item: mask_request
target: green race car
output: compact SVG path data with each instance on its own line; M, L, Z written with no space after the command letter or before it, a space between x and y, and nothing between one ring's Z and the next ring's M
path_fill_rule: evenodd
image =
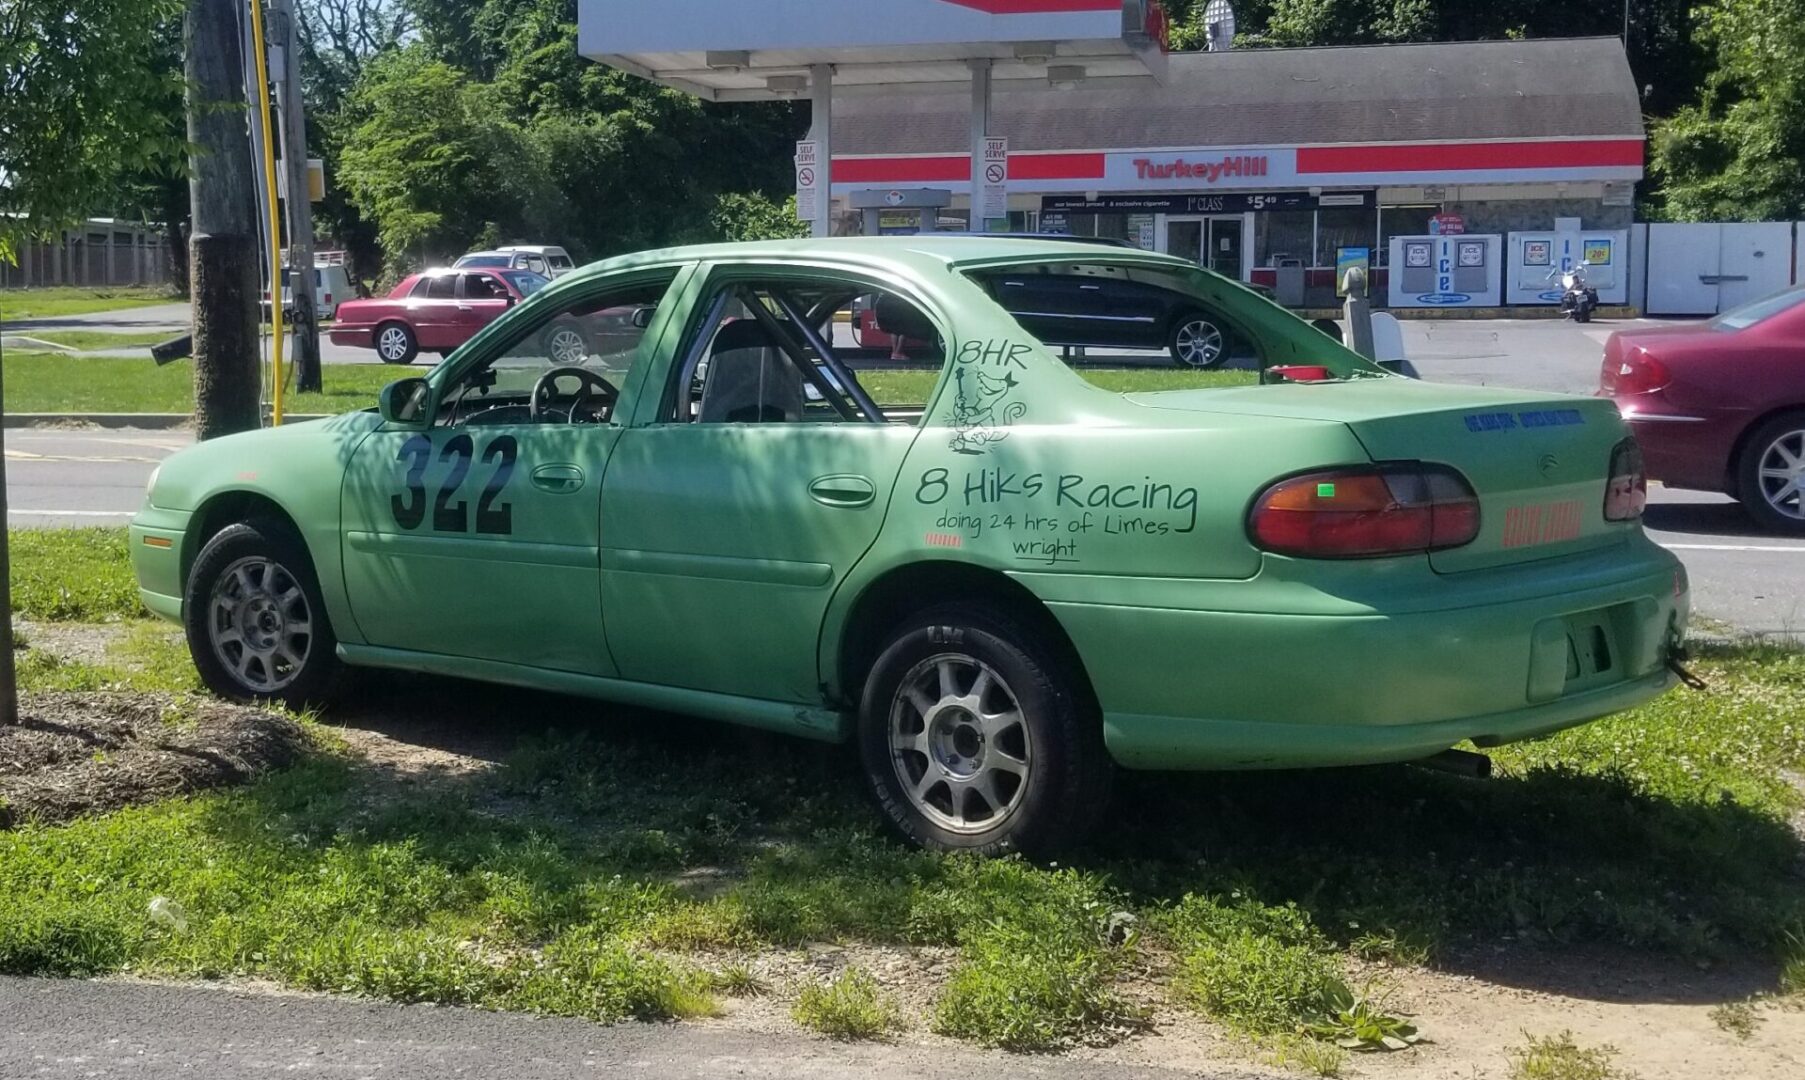
M869 784L890 820L915 842L942 848L1044 850L1078 835L1104 811L1113 769L1273 769L1422 759L1469 739L1482 747L1537 736L1633 706L1665 691L1689 606L1682 566L1643 534L1641 458L1609 401L1424 383L1389 375L1252 291L1179 259L1063 241L920 236L692 247L614 258L563 278L491 324L427 376L388 385L374 410L211 441L164 462L131 529L131 553L146 605L183 625L200 675L221 695L295 703L324 700L346 664L473 678L684 712L824 740L857 740ZM1218 373L1168 372L1198 388L1123 394L1092 386L1024 330L1013 288L1069 299L1033 319L1212 319L1253 352L1260 374L1229 387ZM897 360L920 368L914 408L878 400ZM844 320L855 309L891 346L865 355ZM1107 300L1155 291L1157 306Z

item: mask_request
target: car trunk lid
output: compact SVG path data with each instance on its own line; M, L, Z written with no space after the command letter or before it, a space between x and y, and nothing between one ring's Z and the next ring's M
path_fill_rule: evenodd
M1434 384L1396 377L1127 395L1130 400L1145 407L1336 421L1346 424L1375 461L1419 460L1450 465L1464 475L1480 499L1481 533L1472 543L1428 556L1438 572L1455 573L1566 555L1619 543L1632 524L1605 521L1602 510L1613 448L1625 437L1624 427L1610 401L1527 391Z

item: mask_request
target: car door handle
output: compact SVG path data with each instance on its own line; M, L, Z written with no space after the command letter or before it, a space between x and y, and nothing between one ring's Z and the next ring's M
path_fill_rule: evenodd
M853 475L835 475L818 478L809 485L809 494L818 502L827 506L845 508L859 508L871 504L875 497L875 485L866 477Z
M464 304L460 304L457 306L459 311L468 312L475 310L472 306Z
M531 475L533 485L552 494L566 494L573 493L581 489L584 483L584 475L582 470L574 465L562 464L541 465L534 469Z

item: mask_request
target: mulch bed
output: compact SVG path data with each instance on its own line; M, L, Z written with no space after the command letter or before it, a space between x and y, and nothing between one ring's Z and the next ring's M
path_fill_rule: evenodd
M53 823L211 788L240 784L295 762L310 744L306 733L295 721L268 711L205 699L101 692L27 694L21 702L22 723L15 727L0 727L0 830L28 822Z

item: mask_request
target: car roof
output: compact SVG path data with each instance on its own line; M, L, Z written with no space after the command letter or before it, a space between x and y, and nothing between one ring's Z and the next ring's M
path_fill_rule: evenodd
M552 252L565 252L561 246L553 245L511 245L496 248L494 253L537 253L542 254Z
M649 250L602 260L559 280L560 285L619 270L698 261L763 258L781 261L814 256L881 268L901 264L923 271L990 262L1049 260L1057 261L1080 260L1140 263L1151 267L1196 269L1196 263L1178 257L1072 238L993 234L927 233L897 236L817 238L701 244Z

